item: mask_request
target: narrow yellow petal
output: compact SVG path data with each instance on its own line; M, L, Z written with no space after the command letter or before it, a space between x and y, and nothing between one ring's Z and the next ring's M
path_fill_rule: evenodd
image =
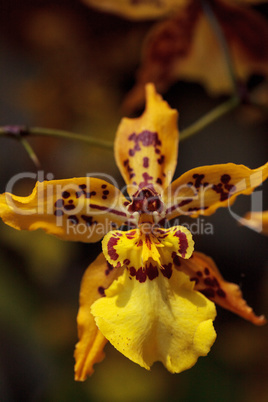
M123 223L126 219L126 212L125 207L129 203L120 191L111 184L99 179L90 177L84 178L72 178L72 179L37 182L31 195L24 197L17 196L9 193L0 194L0 216L7 225L19 230L23 229L32 231L38 229L42 229L51 234L65 240L88 242L95 242L99 240L110 230Z
M268 176L268 163L256 169L250 169L243 165L238 165L231 163L228 164L205 166L193 169L185 173L173 182L164 192L162 196L167 208L166 212L168 220L180 215L188 215L195 218L201 215L212 215L219 207L227 207L232 205L238 195L243 194L251 194Z
M144 112L141 117L132 119L128 118L123 118L120 124L116 135L115 144L115 159L123 177L128 185L128 192L131 196L136 193L138 189L146 187L154 188L158 194L161 189L167 187L171 180L177 163L178 143L178 134L177 124L178 114L176 110L170 108L168 104L157 94L153 85L149 83L146 87L146 107Z
M238 285L225 281L221 275L213 260L204 254L195 251L189 260L184 260L180 258L177 259L177 268L188 275L195 285L195 289L203 293L208 298L222 307L231 311L256 325L263 325L267 322L264 316L256 316L251 307L249 307L243 298L242 293Z
M216 314L214 304L198 292L193 290L193 285L185 274L174 270L170 280L161 275L153 280L146 280L143 284L130 276L127 269L124 274L106 290L106 297L98 300L92 305L91 311L95 318L98 328L113 345L118 350L127 357L144 368L149 369L155 361L161 361L170 372L177 373L192 367L196 362L199 356L207 355L216 337L212 322Z
M78 333L79 341L76 346L75 353L75 358L76 362L75 367L75 379L78 381L84 381L87 377L93 373L93 365L98 362L102 361L104 357L103 349L107 341L96 325L90 310L93 303L104 295L105 288L109 287L114 280L122 273L122 271L113 269L106 261L102 253L101 253L93 263L86 270L81 284L80 295L80 306L77 319L78 327Z

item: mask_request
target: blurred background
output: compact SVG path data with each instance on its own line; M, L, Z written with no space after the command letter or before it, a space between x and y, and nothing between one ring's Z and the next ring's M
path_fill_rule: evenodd
M195 401L239 402L267 401L268 389L267 375L268 367L267 326L256 327L231 313L219 307L215 325L218 337L208 357L200 359L192 369L177 375L169 374L159 362L148 372L128 360L108 344L105 349L106 357L102 363L95 365L95 374L84 383L76 383L73 378L73 350L77 341L76 320L80 282L84 271L102 249L100 244L67 243L39 232L18 232L0 223L0 402L27 401L161 402L172 401L188 402ZM13 0L9 1L1 0L0 27L1 59L0 126L18 124L67 130L112 141L122 115L121 105L129 89L133 86L143 41L154 21L134 22L97 11L76 0ZM196 250L206 253L214 259L225 279L239 284L248 303L259 314L268 314L268 270L267 237L239 225L227 209L221 209L211 217L198 219L200 227L209 222L213 227L213 234L195 234ZM194 167L218 163L233 162L255 168L267 162L267 116L245 106L241 106L180 145L178 164L175 177ZM28 139L40 159L45 176L51 174L55 179L84 176L88 173L101 172L111 174L121 187L123 181L115 164L112 151L71 140L39 137ZM172 107L180 110L179 127L184 129L214 107L224 101L226 97L211 98L199 84L178 81L163 95ZM24 172L34 174L38 171L20 144L12 139L0 137L0 191L4 193L7 182L15 175ZM251 208L251 197L241 196L231 209L241 217ZM28 195L36 180L30 178L18 181L15 188L18 195ZM268 183L257 189L263 191L264 209L268 209ZM250 83L260 82L263 77L252 77ZM258 9L267 16L267 6ZM180 223L192 221L183 218Z

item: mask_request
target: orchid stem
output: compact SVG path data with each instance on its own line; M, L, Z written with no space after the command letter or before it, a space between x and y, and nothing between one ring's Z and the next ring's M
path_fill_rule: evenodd
M113 142L103 140L79 134L77 134L62 130L44 128L36 127L12 126L6 126L0 128L0 135L7 136L14 138L20 139L27 136L43 136L60 138L64 138L74 140L82 141L94 146L99 147L110 149L113 149Z
M236 95L227 101L221 104L203 116L194 123L185 129L181 131L180 137L180 141L182 141L192 136L200 131L221 117L237 107L241 102L240 97L239 99Z
M113 143L108 141L95 139L95 138L73 133L67 131L36 127L29 128L22 126L5 126L0 128L0 136L5 136L14 138L20 141L27 151L29 155L36 165L39 166L40 164L37 157L29 144L24 137L31 136L46 136L59 138L63 138L82 141L88 144L112 150L113 148ZM235 96L218 106L214 109L203 116L194 123L185 129L181 131L180 142L192 136L202 130L222 116L226 114L237 107L241 102L238 97Z
M224 34L221 26L211 6L207 0L201 0L203 10L208 19L213 30L221 46L224 55L227 68L228 72L230 78L234 93L239 96L239 89L236 76L234 69L233 63L229 47Z
M36 167L36 168L40 168L41 166L40 162L37 156L29 143L25 138L21 137L20 140L21 143L25 149L30 158L33 162Z

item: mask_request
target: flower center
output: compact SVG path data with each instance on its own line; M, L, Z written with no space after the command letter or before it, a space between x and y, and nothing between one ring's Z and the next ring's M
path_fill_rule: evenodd
M147 188L147 187L138 191L133 195L132 202L128 207L129 214L137 215L137 223L140 225L146 222L152 224L156 223L161 219L162 219L164 214L165 208L164 204L161 199L160 195L152 188Z

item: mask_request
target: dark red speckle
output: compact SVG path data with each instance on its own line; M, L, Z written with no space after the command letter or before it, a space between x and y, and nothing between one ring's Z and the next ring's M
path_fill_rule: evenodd
M215 291L211 288L205 288L207 289L199 290L204 296L205 296L210 299L215 297Z
M157 266L154 266L151 262L146 268L146 273L149 279L152 280L156 278L157 276L158 278L158 270Z
M231 180L231 176L229 174L225 174L223 175L222 175L220 180L221 180L222 183L226 184Z
M62 193L62 197L65 199L70 197L70 192L66 191L65 191L63 192Z
M128 138L128 140L134 142L134 148L129 150L129 154L130 156L134 156L136 152L141 150L140 144L141 145L145 147L149 146L153 146L156 152L157 146L161 146L161 142L158 137L158 133L156 132L152 132L148 130L145 130L138 134L134 133L132 133Z
M188 246L188 241L185 233L184 233L179 230L177 231L176 231L174 235L179 238L179 248L178 252L180 253L182 257L186 257L185 256Z
M119 256L114 248L117 244L119 240L119 239L115 237L111 237L108 242L107 246L109 255L112 260L117 260Z
M149 158L148 157L144 157L143 160L143 166L144 168L148 168L149 166Z
M98 291L101 296L105 296L105 291L104 287L100 286L99 288L98 286Z
M164 265L162 267L161 272L163 275L165 277L169 279L171 278L172 274L172 263L168 263L170 264Z
M226 294L220 287L216 292L219 297L225 298L226 296Z
M146 272L141 268L139 268L136 273L136 279L141 283L145 282L146 280L146 276L147 278Z

